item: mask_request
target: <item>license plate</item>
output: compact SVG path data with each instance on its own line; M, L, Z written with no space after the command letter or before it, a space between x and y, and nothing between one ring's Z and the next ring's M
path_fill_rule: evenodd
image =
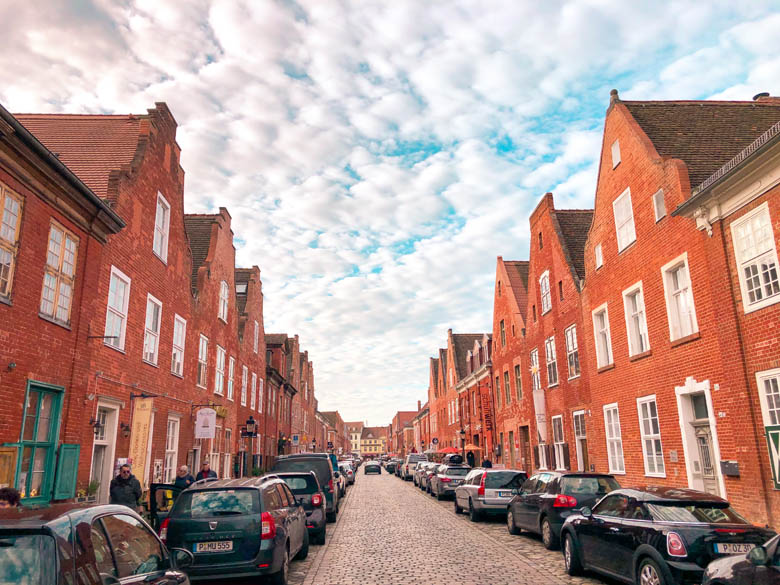
M498 493L498 497L511 497L511 491L499 491Z
M755 546L754 544L746 543L715 543L715 552L722 554L745 554L751 551Z
M233 541L213 541L211 542L201 542L193 544L193 551L196 553L216 553L229 552L233 550Z
M461 483L458 481L452 481L451 484L452 487L458 486Z

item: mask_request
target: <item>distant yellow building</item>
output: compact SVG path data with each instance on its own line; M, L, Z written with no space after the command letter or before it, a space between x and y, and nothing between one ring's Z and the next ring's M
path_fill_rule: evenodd
M360 445L360 453L362 457L368 457L373 458L387 454L387 448L386 429L383 427L364 427L361 434Z

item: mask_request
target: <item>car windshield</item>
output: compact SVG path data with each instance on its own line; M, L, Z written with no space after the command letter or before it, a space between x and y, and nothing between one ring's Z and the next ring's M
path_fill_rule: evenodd
M646 505L654 519L659 521L674 522L697 523L732 524L749 524L746 520L730 507L726 505L721 506L710 503L660 503L656 503Z
M600 495L604 495L620 487L619 483L612 477L589 477L567 476L562 479L561 486L561 493L574 496L587 494Z
M294 494L311 494L316 493L317 489L314 477L305 477L283 477L282 478Z
M47 585L57 582L55 560L56 556L54 539L47 535L28 535L10 536L0 535L0 585Z
M488 472L485 482L485 487L491 489L514 487L520 484L524 479L523 474L511 471ZM516 477L518 480L514 481Z
M259 512L259 500L256 490L244 489L237 490L210 490L190 492L186 491L181 494L175 505L171 515L195 518L234 515L245 515Z
M469 468L449 468L445 471L446 475L455 476L463 476L467 475L470 470Z

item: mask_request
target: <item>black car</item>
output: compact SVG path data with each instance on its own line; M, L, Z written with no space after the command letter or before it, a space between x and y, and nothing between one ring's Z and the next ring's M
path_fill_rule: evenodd
M71 504L59 504L41 509L10 508L0 510L0 583L30 583L52 585L110 585L124 583L142 583L152 585L189 584L188 576L181 571L193 563L193 553L180 549L167 549L147 523L130 508L114 505L104 505L88 507Z
M566 518L577 510L586 506L591 507L602 497L620 486L613 476L606 474L544 471L536 474L525 481L510 503L507 510L507 529L512 534L518 534L523 530L541 534L544 545L549 551L558 548L561 528Z
M318 480L326 495L326 513L328 522L335 522L340 505L340 491L337 473L333 468L333 461L328 453L301 453L281 456L277 459L270 471L272 473L295 472L304 472L313 471L317 476Z
M195 562L187 571L191 578L221 580L226 578L268 575L273 584L286 585L290 563L294 558L303 559L308 555L309 541L305 512L285 482L276 478L243 478L196 482L180 493L169 515L161 524L160 537L169 544L194 552Z
M391 460L386 462L385 467L385 468L388 473L394 474L396 470L396 466L397 464L395 461Z
M778 544L780 536L776 536L762 546L757 546L748 553L740 555L733 555L713 561L706 568L702 585L780 585L780 548Z
M364 474L374 473L381 474L381 466L378 462L374 461L369 461L364 464Z
M306 524L311 540L314 544L325 544L326 533L325 494L314 472L301 472L297 473L279 473L265 477L277 477L285 482L292 492L298 502L304 509L306 513Z
M712 561L727 555L744 553L775 535L773 531L753 526L732 509L727 501L711 494L683 488L647 487L615 490L600 500L592 510L587 507L566 519L561 534L565 568L570 575L577 575L583 568L597 571L628 583L667 585L678 583L700 583L706 566Z

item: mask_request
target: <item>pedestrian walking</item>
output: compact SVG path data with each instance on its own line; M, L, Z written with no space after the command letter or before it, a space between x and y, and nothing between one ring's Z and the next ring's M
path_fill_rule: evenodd
M174 486L178 488L185 489L190 485L196 481L194 476L189 473L189 469L187 465L183 465L178 468L177 472L177 476L174 482Z
M7 487L0 489L0 509L6 508L10 508L19 507L20 505L21 496L18 490L13 488Z
M196 476L196 481L209 478L216 478L218 477L216 472L210 468L210 464L209 460L204 460L201 469Z
M492 468L492 463L490 459L486 456L480 465L484 468Z
M123 505L137 511L139 507L138 501L142 494L142 489L139 481L131 472L131 467L127 464L123 464L120 468L119 475L110 481L110 504Z
M468 465L473 468L475 464L475 456L473 452L469 450L466 456L466 457Z

